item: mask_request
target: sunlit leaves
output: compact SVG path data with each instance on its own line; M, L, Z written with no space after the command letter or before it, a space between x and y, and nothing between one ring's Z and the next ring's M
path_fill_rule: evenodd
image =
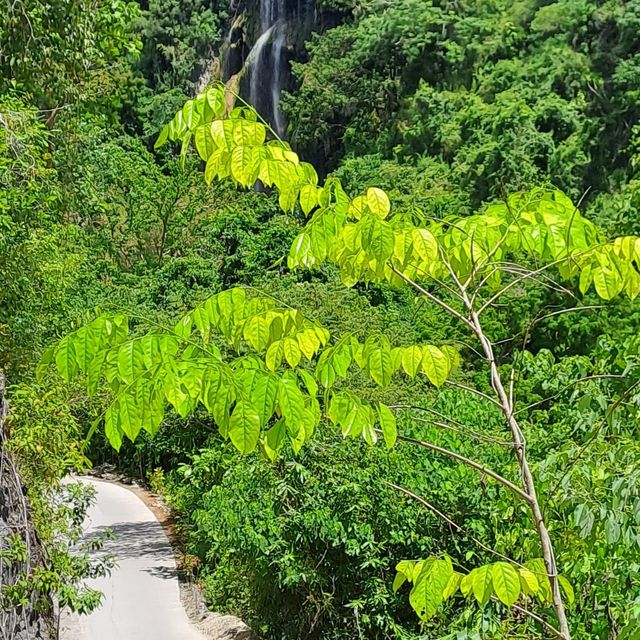
M169 140L173 141L180 140L188 133L196 132L196 145L200 139L199 149L206 150L207 143L203 141L203 135L197 133L198 128L210 123L215 119L222 117L225 108L224 89L220 86L208 88L206 92L187 102L171 121L162 129L154 146L158 148Z
M126 342L119 348L117 353L118 371L121 378L127 384L131 384L144 369L144 357L141 349L136 341L131 340Z
M230 416L228 432L231 440L240 453L245 454L250 453L255 447L258 441L260 430L260 417L255 407L249 401L241 400L235 406Z
M287 337L282 340L282 348L284 357L289 366L293 368L297 367L302 357L302 353L296 339L289 337Z
M485 606L493 597L507 606L512 606L522 597L536 597L544 603L551 603L551 590L543 559L535 559L527 563L528 568L520 567L501 561L475 568L466 574L453 571L450 559L445 556L431 558L421 561L403 561L397 564L393 589L397 590L406 582L414 584L410 593L410 602L416 613L425 620L433 616L443 600L453 597L459 591L463 597L475 599L480 606ZM559 576L559 581L570 604L573 600L573 591L569 582L563 576Z
M104 414L105 430L112 445L119 449L124 437L135 440L143 429L152 434L159 428L168 404L184 419L201 405L210 413L223 436L228 437L242 454L255 450L262 429L267 429L273 420L282 419L292 446L296 452L312 434L320 417L320 409L315 395L317 384L308 372L301 372L302 381L292 372L277 372L282 367L297 369L304 361L313 360L329 339L328 330L306 319L298 310L277 307L272 299L248 294L244 289L231 289L211 297L177 321L172 328L153 327L147 334L128 337L128 325L126 316L101 316L81 329L67 336L44 354L41 370L53 366L67 380L80 373L85 375L89 392L97 392L102 379L105 394L110 397ZM226 364L214 340L221 341L240 355L230 364ZM270 456L277 452L265 445L262 449Z
M619 294L624 287L624 282L614 264L610 263L598 264L590 270L592 280L597 294L602 298L606 300L610 300Z
M262 156L260 147L245 146L232 148L230 159L230 169L231 175L239 184L251 183L255 183L257 179Z
M453 571L451 560L446 556L442 558L430 558L417 564L414 570L413 581L413 587L409 596L410 603L417 615L423 620L427 620L435 615L444 598L444 592L453 576Z
M383 190L372 186L362 194L349 198L336 178L330 178L322 187L312 166L301 162L287 144L278 140L267 140L267 130L251 109L241 107L225 114L225 88L218 85L184 105L159 136L158 146L169 140L182 142L185 149L193 137L199 156L206 161L205 180L232 178L240 187L252 187L258 179L266 186L278 189L280 208L289 212L298 204L306 215L318 210L294 242L288 260L289 267L315 268L328 259L339 267L343 283L353 287L357 282L384 281L399 286L405 283L398 272L410 279L447 279L453 274L462 281L470 277L488 287L496 287L509 275L508 260L531 260L551 265L566 279L578 278L580 289L584 294L592 285L601 298L608 300L624 292L632 298L640 294L640 239L632 236L607 243L599 230L581 215L569 198L557 190L538 189L509 195L505 202L494 203L478 214L430 222L418 228L409 218L393 214L389 198Z
M537 578L535 574L530 570L521 568L519 571L519 578L522 592L526 595L531 595L536 594L539 590L539 583Z
M573 605L575 598L575 593L572 585L563 575L558 576L558 581L561 589L564 593L567 601L569 605Z
M434 616L445 597L453 596L452 585L457 582L450 558L446 556L433 557L420 561L403 561L397 564L396 569L397 573L393 587L396 592L405 582L409 582L412 586L409 596L410 603L417 615L424 621Z
M122 444L124 432L119 425L119 417L116 411L107 410L104 419L105 434L111 446L117 451L119 451Z
M378 437L378 432L381 431L388 450L393 447L397 438L397 430L395 417L389 408L382 403L378 403L375 410L367 402L348 391L340 391L331 394L328 406L328 417L340 430L344 438L362 438L370 445L376 444Z
M394 447L397 439L397 427L395 415L393 413L387 406L381 403L378 403L378 417L380 425L387 448L390 449Z
M370 211L373 215L383 219L387 217L391 209L391 205L388 196L382 189L376 188L369 188L366 193L366 202Z
M233 375L239 394L248 399L258 414L261 427L265 427L271 419L275 411L279 378L267 370L261 360L252 355L237 360L234 364L235 370Z
M433 385L440 386L457 367L459 363L459 355L453 347L447 346L440 349L432 345L412 345L405 347L392 348L388 338L381 334L371 334L363 344L353 337L345 337L333 346L325 349L320 356L316 369L316 378L326 388L332 387L338 379L346 378L348 370L354 363L361 369L378 385L386 386L394 374L403 371L413 377L422 371ZM429 355L425 365L425 354Z
M294 376L288 375L282 377L279 384L277 395L277 401L280 414L286 419L287 423L295 433L305 420L305 400L303 394L299 388Z
M550 602L552 599L552 594L551 585L547 575L546 567L542 558L537 558L526 562L526 570L530 572L535 576L537 583L537 591L532 592L543 602ZM529 575L526 572L525 575Z
M497 597L505 604L510 606L516 602L520 594L520 582L518 573L513 566L505 562L496 562L491 567L491 573L493 588Z
M366 216L359 225L360 241L360 245L366 256L371 260L375 260L377 264L383 265L392 257L394 238L392 229L388 223L374 216Z
M446 380L452 367L452 363L445 353L438 348L432 345L425 345L423 349L422 369L432 384L438 387L442 385Z
M413 379L421 368L423 357L423 351L421 347L417 345L413 345L404 349L402 355L402 366L407 375Z
M394 371L389 340L383 335L368 337L364 345L363 353L364 367L369 376L380 386L387 386Z
M319 325L308 320L298 310L276 308L273 299L259 296L248 297L244 289L237 288L222 292L210 298L186 317L193 317L195 324L205 341L209 339L213 331L221 332L228 342L237 349L241 349L244 343L257 352L265 355L265 361L272 372L279 368L284 359L291 367L297 367L303 356L310 361L327 342L329 338L329 332Z
M276 422L266 433L263 442L263 447L267 456L271 461L275 461L279 452L286 442L287 436L287 430L285 421L281 419Z
M128 328L128 319L122 315L110 316L102 315L80 329L67 335L54 346L49 348L44 355L42 364L47 365L54 363L59 374L68 381L78 372L90 375L93 369L101 367L101 359L96 357L105 349L119 344L126 339ZM40 367L39 372L42 376L44 368Z
M454 571L450 577L448 582L443 592L443 599L446 600L454 596L460 587L463 578L463 574Z
M202 160L206 161L213 153L216 149L216 145L211 134L210 127L206 125L200 125L194 129L194 138L196 149Z
M67 335L59 344L55 354L55 363L59 372L68 383L78 370L78 359L75 353L75 347L73 342Z
M339 427L343 436L356 438L361 436L366 440L370 440L376 417L374 412L368 404L350 392L340 392L332 394L328 412L329 417L334 424Z
M426 229L414 228L416 229L410 229L405 237L405 243L409 240L409 250L415 264L424 264L425 266L434 261L438 258L438 245L435 237L432 232Z
M486 565L473 570L469 575L472 591L474 596L480 605L485 605L489 600L493 591L493 577L491 565Z
M317 187L313 184L306 183L300 189L300 204L303 211L307 216L318 204Z

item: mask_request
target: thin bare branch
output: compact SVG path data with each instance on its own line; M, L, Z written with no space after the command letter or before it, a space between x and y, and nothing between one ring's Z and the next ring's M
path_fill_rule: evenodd
M470 322L467 318L440 299L432 294L427 290L390 264L389 263L389 268L397 275L411 286L417 291L428 299L444 309L451 315L456 318L469 328L473 328Z
M479 396L490 402L496 406L501 409L502 405L492 397L479 390L473 388L460 383L447 380L444 383L450 386L461 389Z
M460 526L439 510L424 499L411 491L403 487L383 479L382 483L403 493L422 505L424 506L450 525L457 531L463 531L462 527Z
M529 279L533 279L539 282L538 276L541 276L549 280L544 273L542 272L548 268L548 264L536 270L527 272L511 281L487 300L477 311L478 315L482 314L485 310L512 288L517 285ZM574 297L570 291L551 280L551 282L557 290L570 295ZM510 273L519 273L512 268L503 268L500 270Z
M461 300L462 299L459 293L451 286L442 280L438 279L431 273L420 267L416 265L412 265L415 269L431 280L435 283L441 288L443 288L449 292L453 296Z
M465 291L461 291L463 298L475 333L487 357L490 368L491 384L512 434L522 479L528 499L527 503L531 510L531 514L539 537L546 570L549 577L552 595L553 607L559 623L561 637L566 640L570 640L571 634L565 607L561 594L554 549L551 539L537 495L536 486L526 453L526 440L518 422L515 417L512 404L503 384L493 350L493 345L485 333L479 318L479 311L476 311Z
M534 326L545 319L567 313L577 311L599 309L604 307L604 305L584 305L586 306L573 307L565 309L561 309L544 315L536 315L527 327L524 333L521 350L524 351L528 342Z
M430 407L424 407L416 405L402 404L395 404L388 407L393 410L408 410L421 411L435 416L441 420L445 421L453 425L466 432L474 432L471 428L457 420Z
M444 252L441 248L440 252L442 261L445 265L450 274L452 279L462 294L466 291L466 284L461 283L461 282L454 270L449 261L445 257ZM473 235L471 240L473 244ZM462 299L461 295L458 296Z
M467 348L471 351L479 358L486 361L486 357L478 351L467 342L457 339L453 339L455 340L451 340L451 342L462 345Z
M621 374L596 374L583 377L573 381L562 388L561 390L554 394L520 409L514 413L518 414L530 410L540 405L555 399L573 386L586 381L602 379L619 379L627 377Z
M475 439L500 446L511 447L515 446L513 442L502 441L472 430L459 428L445 423L433 420L416 417L411 418L417 422L428 424L457 433L467 435Z
M488 281L493 275L501 270L499 266L494 266L480 281L476 286L473 292L471 298L471 302L474 306L475 301L478 296L481 289Z
M548 318L568 313L580 311L592 310L601 309L605 308L605 305L583 305L585 306L573 307L559 310L542 316L537 319L536 323Z
M521 278L511 282L496 294L478 310L478 315L495 300L506 292L507 289L526 279L542 273L564 262L571 261L575 262L577 258L586 255L595 250L608 244L608 242L603 242L576 253L569 253L562 257L547 263L541 267L534 270L527 269L521 265L507 262L497 264L510 265L513 271L518 270L522 271L526 269L526 273ZM561 290L575 298L575 297L570 291L563 287L559 290ZM560 286L556 283L552 280L556 286Z
M516 610L526 615L540 624L548 631L558 638L562 640L565 638L564 634L548 623L541 617L525 608L517 604L513 604L512 607Z
M462 455L428 442L411 438L406 436L398 435L398 440L428 449L446 456L464 464L485 475L492 478L509 489L528 504L530 503L530 496L515 484L484 465L468 458ZM375 430L380 434L383 432Z
M514 394L515 374L515 370L512 366L510 374L509 391L509 402L512 409L513 411L514 403Z
M426 412L461 428L469 430L469 427L468 427L459 421L453 418L430 407L424 407L416 405L402 404L396 404L394 405L389 405L389 408L394 410L401 409L406 409Z
M467 532L459 525L423 498L411 491L401 486L388 481L383 480L382 483L387 486L403 493L428 509L460 533L464 533L476 544L486 551L521 568L526 568L525 566L493 549L489 547ZM516 610L530 617L534 620L539 623L556 637L563 638L562 634L538 615L519 605L513 603L512 607Z
M423 498L411 491L405 488L390 482L382 480L382 483L403 493L420 504L424 506L446 522L460 533L463 533L478 546L489 553L521 568L529 570L526 566L499 552L480 541L461 526L456 523Z

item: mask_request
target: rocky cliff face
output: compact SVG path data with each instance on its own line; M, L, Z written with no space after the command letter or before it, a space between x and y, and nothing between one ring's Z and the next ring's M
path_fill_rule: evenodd
M42 558L41 549L34 531L30 516L26 490L21 481L12 457L5 449L6 433L6 420L9 409L5 396L5 378L0 371L0 593L11 587L29 575L33 567L38 565ZM54 638L54 626L52 616L36 610L34 598L30 598L26 605L10 606L5 602L0 603L0 636L4 640L42 640Z

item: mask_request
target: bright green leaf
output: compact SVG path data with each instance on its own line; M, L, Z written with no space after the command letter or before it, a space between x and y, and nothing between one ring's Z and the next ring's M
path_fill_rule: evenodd
M241 400L236 404L230 417L228 432L231 441L241 454L247 454L253 451L258 441L260 430L260 416L254 407L247 401Z
M510 606L516 602L520 594L520 582L518 573L514 567L505 562L496 562L491 567L491 576L494 590L497 597L506 605Z

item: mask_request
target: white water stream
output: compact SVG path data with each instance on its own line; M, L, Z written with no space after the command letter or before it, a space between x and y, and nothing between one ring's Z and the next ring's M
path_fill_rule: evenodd
M293 47L300 44L311 30L316 18L314 0L246 0L244 5L230 0L230 10L233 16L221 53L222 58L218 72L224 81L235 90L241 92L243 96L273 128L281 137L285 137L287 122L280 105L282 91L289 85L290 77L289 65ZM201 84L210 82L211 76L202 75ZM246 18L253 21L250 29L246 28Z
M264 116L269 118L273 127L279 135L284 135L286 124L279 105L283 82L283 68L287 65L286 52L287 37L286 30L286 0L260 0L260 34L246 60L249 74L249 102L259 110L266 107L268 111Z

